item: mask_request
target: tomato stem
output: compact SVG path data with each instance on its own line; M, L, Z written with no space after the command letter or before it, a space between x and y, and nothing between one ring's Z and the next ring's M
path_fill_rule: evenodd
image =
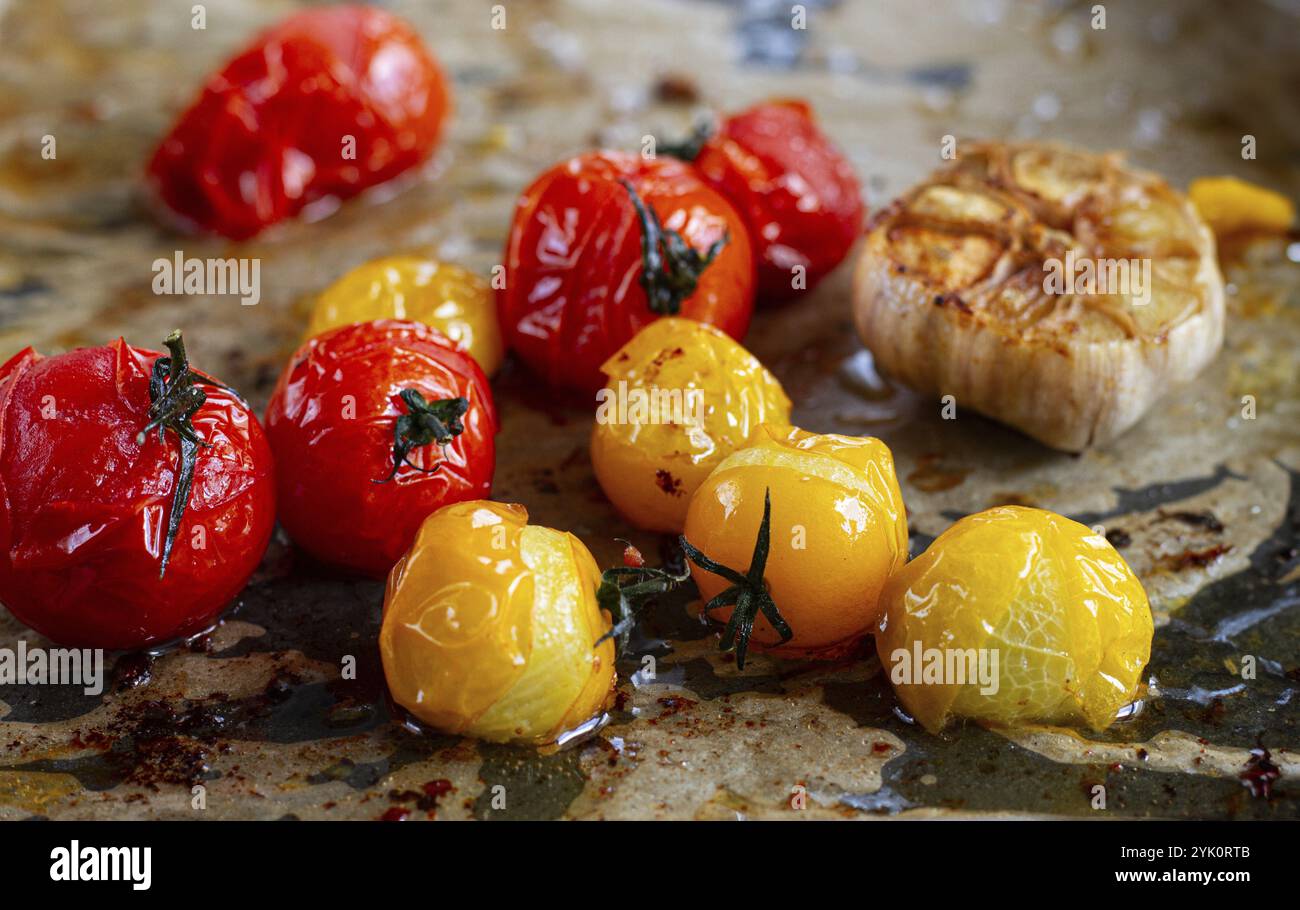
M640 283L646 294L649 308L660 315L678 315L682 302L694 294L700 277L730 240L729 232L715 242L702 254L689 244L678 232L664 228L653 208L645 203L628 180L621 180L630 197L642 227L642 268Z
M445 452L447 445L465 429L461 419L469 409L468 399L461 397L427 401L417 389L409 388L400 391L399 396L407 408L407 413L397 417L394 428L393 467L389 474L381 479L372 479L373 483L386 483L392 480L404 464L423 473L435 473L443 466L441 461L430 468L419 467L408 459L413 450L435 443Z
M159 579L164 577L179 529L189 502L199 449L209 445L192 425L192 418L206 402L206 394L197 383L204 383L221 388L226 388L209 377L190 369L181 332L176 329L163 341L171 356L161 356L154 362L149 383L150 405L148 412L149 422L136 435L136 445L143 445L149 433L156 429L160 443L164 443L166 429L174 432L179 439L180 453L167 529L161 557Z
M603 609L608 610L615 621L611 629L599 638L593 647L597 647L608 639L616 639L619 654L627 650L631 631L648 602L654 596L666 593L689 578L689 572L677 575L662 569L646 567L626 566L612 568L603 572L597 592L598 605Z
M764 573L770 549L770 520L771 516L770 487L765 492L764 513L760 524L750 565L744 574L711 559L695 547L683 536L679 539L688 558L702 569L731 581L732 585L710 600L704 607L705 614L726 606L735 607L726 625L720 644L723 651L735 648L738 669L743 669L754 622L760 612L781 636L781 645L793 638L793 632L777 608L765 584Z
M696 159L704 146L714 133L714 125L711 118L705 118L696 123L687 137L676 143L668 143L660 147L660 153L691 163Z

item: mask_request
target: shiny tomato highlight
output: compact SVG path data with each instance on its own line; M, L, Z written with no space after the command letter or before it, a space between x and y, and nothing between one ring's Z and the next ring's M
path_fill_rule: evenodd
M603 151L577 156L545 172L525 192L517 205L507 244L505 285L496 296L501 327L508 346L534 371L552 385L593 393L605 383L600 366L643 326L661 316L677 315L711 324L737 339L744 337L753 309L754 267L749 238L741 218L729 202L703 184L692 168L677 160Z
M267 435L282 469L277 476L278 517L295 543L319 559L378 577L384 576L411 544L424 518L444 505L488 496L495 466L496 411L486 377L474 359L435 328L419 323L395 320L350 324L310 339L294 355L274 391L266 413Z
M745 218L756 253L759 299L776 301L790 298L813 288L844 259L862 230L865 213L860 184L849 161L818 128L810 106L801 100L769 101L725 119L694 155L694 164L705 181L735 205Z
M762 425L753 444L726 457L695 491L686 514L684 540L713 562L740 574L752 572L756 559L761 565L761 584L735 586L735 578L704 565L687 551L694 564L691 571L710 618L728 622L741 610L735 597L751 587L758 603L764 591L770 599L771 611L745 615L736 642L738 664L743 665L745 648L774 649L777 656L836 659L852 652L858 641L872 634L881 614L880 594L888 578L905 564L909 555L906 512L889 448L877 438L808 433L798 428ZM762 532L765 513L768 517L765 547Z
M261 560L275 523L272 455L257 420L235 393L200 376L194 378L203 394L187 423L206 445L193 447L193 475L182 511L176 508L177 486L183 476L183 442L174 430L142 432L152 419L151 375L162 354L132 347L120 339L102 347L79 349L47 359L28 347L0 367L0 600L22 622L63 646L134 650L202 632L240 591ZM174 534L169 534L174 516L180 518Z
M437 145L450 104L449 89L441 70L410 25L386 11L364 6L338 6L302 11L268 30L207 80L197 100L185 111L154 152L147 174L162 201L184 222L233 239L244 239L326 197L344 199L392 178L429 158Z

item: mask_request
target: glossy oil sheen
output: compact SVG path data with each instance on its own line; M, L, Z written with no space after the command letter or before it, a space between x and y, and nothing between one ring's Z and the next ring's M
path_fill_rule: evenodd
M228 390L205 384L206 401L191 421L208 446L199 450L190 497L164 578L159 579L160 561L179 462L179 442L170 431L161 442L153 432L139 445L135 436L149 422L149 374L159 353L133 348L120 339L104 347L81 349L47 359L28 348L0 367L0 598L21 621L61 645L127 650L162 643L206 629L243 587L262 557L275 522L272 456L260 426L243 402Z

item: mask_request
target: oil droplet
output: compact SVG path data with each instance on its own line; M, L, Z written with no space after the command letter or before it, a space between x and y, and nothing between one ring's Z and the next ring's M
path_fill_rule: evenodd
M59 773L8 771L0 771L0 806L10 806L34 813L40 813L45 805L81 791L83 786L71 774Z
M894 391L890 383L880 375L875 366L873 356L869 350L862 349L842 362L839 375L846 387L858 394L873 401L885 400L893 395Z
M942 456L935 454L928 454L920 457L917 466L907 477L908 482L923 492L938 492L954 488L962 483L971 472L967 469L946 469L942 463Z

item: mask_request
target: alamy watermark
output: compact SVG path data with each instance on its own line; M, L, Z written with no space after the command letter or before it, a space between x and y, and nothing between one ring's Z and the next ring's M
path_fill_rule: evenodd
M158 258L152 262L153 279L152 288L156 295L239 295L243 306L254 306L260 302L260 258L186 258L182 250L175 250L172 259Z
M29 648L24 640L18 640L16 648L0 648L0 685L60 685L81 686L85 695L97 695L103 692L103 673L104 653L102 649Z
M78 840L71 840L69 847L56 847L51 852L50 879L57 882L113 881L130 882L134 891L150 890L152 847L106 847L82 846Z
M923 648L920 641L914 641L912 649L896 648L890 655L890 677L893 685L978 685L981 694L987 696L995 695L999 689L999 649L971 648Z
M1149 304L1151 299L1151 260L1146 258L1121 259L1080 257L1071 249L1063 258L1053 257L1044 260L1044 273L1043 288L1046 293L1054 295L1124 295L1130 297L1135 306Z
M627 382L620 380L616 388L602 388L597 394L596 422L603 424L653 424L702 426L705 418L704 391L699 389L663 388L657 386L628 388Z

